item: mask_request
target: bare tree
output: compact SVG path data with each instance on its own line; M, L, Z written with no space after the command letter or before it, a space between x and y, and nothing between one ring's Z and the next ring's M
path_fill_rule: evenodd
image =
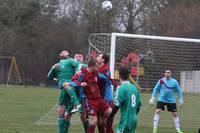
M117 0L119 1L115 1L116 9L118 13L116 14L118 14L115 20L115 26L119 28L122 32L133 33L143 33L145 25L149 22L149 17L160 12L161 9L162 11L163 5L165 5L167 1L165 0L159 1L161 0Z

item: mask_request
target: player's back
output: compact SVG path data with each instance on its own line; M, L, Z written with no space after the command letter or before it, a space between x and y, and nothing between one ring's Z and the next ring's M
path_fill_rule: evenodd
M141 105L141 101L139 92L136 87L132 84L128 82L124 83L118 89L119 93L117 94L122 96L120 97L125 97L120 105L121 113L121 118L119 126L120 129L120 126L126 126L124 127L132 129L135 124L136 126L137 116L137 110Z

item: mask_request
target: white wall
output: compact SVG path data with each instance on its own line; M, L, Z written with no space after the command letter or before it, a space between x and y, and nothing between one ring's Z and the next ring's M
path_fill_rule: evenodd
M181 87L185 93L186 92L200 93L200 71L182 71L180 77L181 75L180 83Z

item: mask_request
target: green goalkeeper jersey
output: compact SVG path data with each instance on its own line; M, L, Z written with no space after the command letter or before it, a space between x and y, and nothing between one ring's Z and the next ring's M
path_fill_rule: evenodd
M137 121L137 109L140 108L141 104L141 99L140 94L136 87L132 84L129 82L123 82L122 84L117 90L114 104L120 107L120 112L121 114L120 121L117 127L117 132L124 132L125 128L129 130L129 129L133 129L136 125Z
M50 80L54 78L58 79L57 80L57 81L59 88L62 88L64 82L66 82L70 81L72 77L75 73L79 66L79 62L75 61L74 59L68 58L69 59L60 60L59 65L60 66L56 69L52 68L48 74L48 79Z

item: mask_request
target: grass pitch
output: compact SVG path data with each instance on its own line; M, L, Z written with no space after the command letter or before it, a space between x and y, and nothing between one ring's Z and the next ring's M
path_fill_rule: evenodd
M59 90L46 88L35 87L13 86L0 86L0 133L57 133L56 125L40 125L34 124L39 120L47 114L52 107L56 104L57 98L59 94ZM200 94L184 94L185 103L183 108L178 108L179 115L181 122L181 126L184 132L185 133L197 133L200 126L200 104L199 100ZM139 117L137 129L137 133L151 133L152 129L152 119L154 114L155 108L148 105L148 101L151 94L142 94L142 103L143 103ZM158 131L158 133L174 133L176 132L174 128L172 118L170 113L164 112L161 115ZM78 114L76 114L72 120L70 129L69 133L78 133L76 132L82 133L83 131L82 127L79 120ZM115 127L117 123L119 118L119 113L115 118L113 127ZM54 121L56 116L54 112L51 117ZM49 121L47 118L47 123Z

